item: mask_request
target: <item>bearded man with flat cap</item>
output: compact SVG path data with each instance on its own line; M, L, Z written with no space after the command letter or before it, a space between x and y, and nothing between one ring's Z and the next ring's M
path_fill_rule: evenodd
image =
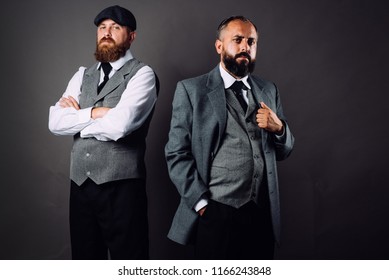
M80 67L71 79L63 95L55 105L50 107L49 120L49 130L56 135L70 135L75 138L71 154L70 177L71 181L70 204L70 224L72 259L148 259L148 229L147 200L145 187L146 181L146 171L144 159L149 125L157 98L158 88L158 81L154 71L148 66L134 57L129 48L136 38L136 21L134 15L128 10L119 6L111 6L101 11L93 21L97 27L97 44L95 53L96 63L88 68Z
M173 107L169 138L165 150L170 177L182 197L167 237L181 244L194 244L195 257L201 259L272 259L275 245L280 242L280 211L276 161L286 159L292 151L294 140L284 115L278 90L274 83L252 75L255 63L258 38L257 28L250 20L242 16L232 16L222 21L217 30L215 48L220 57L220 63L210 73L178 82L173 102Z

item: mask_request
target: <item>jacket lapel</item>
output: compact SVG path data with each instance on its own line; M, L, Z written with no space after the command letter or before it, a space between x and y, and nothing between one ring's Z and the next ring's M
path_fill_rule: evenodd
M228 90L225 90L226 100L229 105L236 111L240 114L244 114L244 113L243 109L238 100L234 95L236 94L230 89L226 89Z
M266 90L265 91L263 87L261 84L255 83L253 79L252 80L250 76L249 81L249 82L252 88L252 92L254 97L256 100L255 100L260 108L260 102L264 102L266 104L270 107L271 100Z
M99 82L100 76L100 72L97 68L97 62L96 64L86 70L84 75L85 75L84 81L83 82L82 87L88 87L84 90L89 93L87 94L90 95L95 101L97 98L97 87Z
M107 95L117 88L121 83L123 83L126 77L131 71L135 66L132 62L131 64L132 59L128 61L111 77L98 95L96 93L96 97L95 102L96 102L102 99ZM98 77L100 77L100 73L101 72L96 69L97 74L98 72ZM96 87L97 89L97 85L96 83Z
M119 70L111 77L102 89L100 93L96 96L96 101L98 101L102 99L111 92L119 86L124 80L124 76L121 72L120 70Z
M260 102L264 102L266 104L270 107L271 100L269 97L267 92L263 89L262 85L255 83L249 76L249 82L252 88L252 93L255 100L256 106L257 107L258 105L258 109L261 108ZM264 150L265 150L265 146L267 141L268 133L265 129L261 129L261 132L262 142Z
M257 100L255 99L254 95L253 90L249 90L248 93L248 100L249 100L248 104L248 108L246 113L246 117L248 117L252 115L252 114L256 114L256 112L259 108L259 104Z
M226 97L225 93L224 84L220 74L218 66L217 66L208 74L207 87L208 92L207 94L210 101L212 105L220 126L219 133L219 140L222 138L226 124L227 113L226 104ZM217 143L217 147L218 145L220 143Z

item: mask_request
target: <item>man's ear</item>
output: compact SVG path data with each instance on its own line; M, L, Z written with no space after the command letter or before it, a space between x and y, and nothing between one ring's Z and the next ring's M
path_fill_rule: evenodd
M221 42L218 38L215 42L215 47L218 54L221 54L222 53L222 49L223 45L222 40Z
M130 43L131 44L132 44L136 37L136 32L135 31L131 31L129 34L129 39L128 39Z

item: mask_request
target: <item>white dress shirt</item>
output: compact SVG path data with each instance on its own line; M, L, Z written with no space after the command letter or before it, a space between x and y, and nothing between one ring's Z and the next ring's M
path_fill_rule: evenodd
M49 130L56 135L74 135L80 132L81 138L88 138L93 137L101 141L117 140L131 133L140 127L150 114L157 99L156 84L154 72L149 66L144 66L130 79L117 105L108 111L104 117L93 120L91 117L91 111L93 107L85 108L78 110L74 108L62 108L59 104L59 100L55 105L50 107L49 120ZM72 96L78 103L81 92L81 88L85 67L80 67L79 69L70 80L65 92L62 96L67 97ZM129 60L134 58L129 49L124 56L118 60L111 63L112 69L109 76L111 77ZM100 83L103 81L104 74L101 70ZM99 68L100 62L97 66Z
M251 89L251 87L247 80L248 79L248 75L238 80L230 74L223 68L221 64L219 64L219 65L221 76L223 80L225 89L227 89L231 87L235 81L242 81L245 86L249 89ZM248 90L242 89L243 95L242 95L247 104L248 104L248 100L247 91Z

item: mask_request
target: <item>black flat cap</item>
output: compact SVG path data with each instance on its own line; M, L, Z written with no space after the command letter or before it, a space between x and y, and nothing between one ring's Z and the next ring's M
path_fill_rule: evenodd
M133 14L128 10L124 8L117 5L106 8L99 13L94 20L94 23L97 27L103 20L107 19L111 19L117 23L123 26L127 26L133 31L137 30L136 29L136 20Z

